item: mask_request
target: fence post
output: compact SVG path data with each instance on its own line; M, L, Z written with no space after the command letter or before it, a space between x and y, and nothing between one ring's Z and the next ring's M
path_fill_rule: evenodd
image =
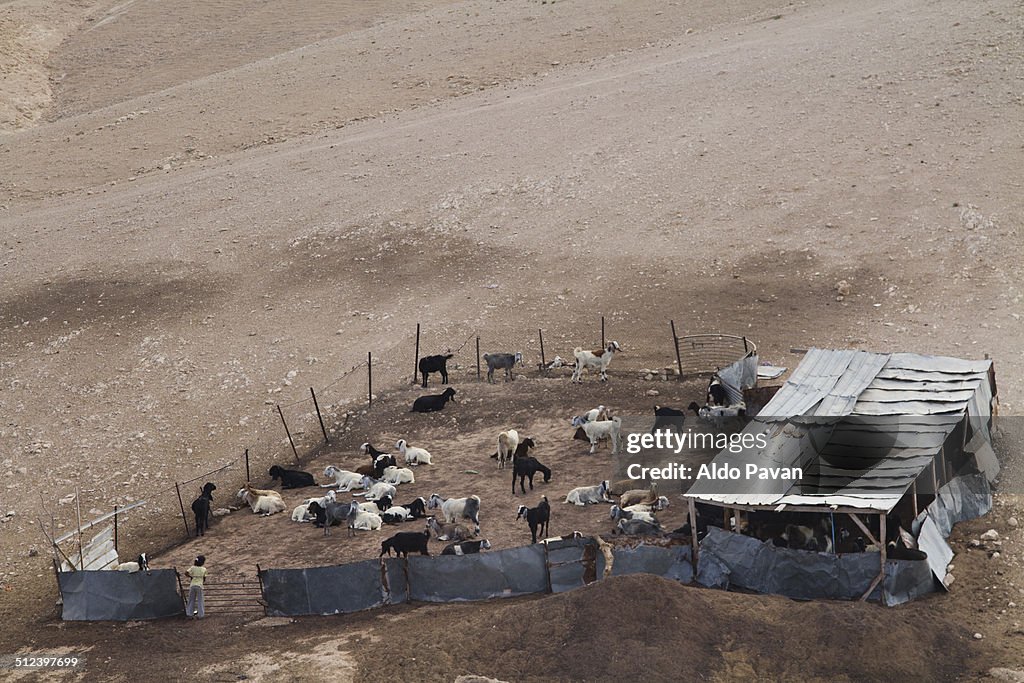
M372 388L372 352L368 352L368 405L372 406L373 395Z
M480 351L480 338L478 335L476 338L476 360L477 378L479 382L481 379L481 374Z
M606 346L605 335L605 317L601 315L601 347L603 350Z
M745 354L749 352L748 342L746 337L744 336L743 335L743 340L744 350Z
M175 482L175 486L183 519L185 525L186 533L186 537L190 537L191 533L181 495L179 483Z
M116 552L118 548L118 505L114 504L114 518L113 516L114 523L114 548Z
M326 444L330 444L329 438L323 421L322 416L315 393L313 387L310 387L310 390L315 408L321 428Z
M415 356L414 363L414 372L412 384L416 384L418 380L418 376L419 372L418 367L420 344L420 323L417 323L416 330Z
M296 447L293 440L291 435L281 408L279 404L276 404L277 410L281 418L283 424L296 461L298 464L299 458Z
M676 358L677 358L677 366L680 381L683 377L683 373L679 348L679 339L677 335L674 323L674 320L670 320Z
M542 371L546 370L546 363L544 346L542 329L538 329L539 334L540 346L541 357L542 361L541 366Z
M247 483L251 482L250 469L249 453L249 449L247 447L245 450L245 457L246 479Z

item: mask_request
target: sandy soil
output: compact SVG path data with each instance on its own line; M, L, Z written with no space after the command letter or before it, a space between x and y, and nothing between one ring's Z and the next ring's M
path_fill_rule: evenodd
M628 372L601 389L536 381L536 403L513 403L503 388L482 388L469 425L449 416L423 430L396 409L408 396L415 324L423 323L425 353L454 347L466 373L474 361L473 334L487 350L520 350L537 363L541 328L547 357L600 341L599 319L626 350L619 369L670 365L669 318L685 333L717 331L751 336L766 359L792 367L791 347L840 346L995 358L1004 416L1019 413L1021 366L1021 31L1024 18L1015 2L813 0L769 7L748 0L675 2L463 1L295 3L16 0L0 7L0 291L0 515L0 582L1 648L92 646L95 678L128 677L124 643L146 644L157 662L179 662L185 649L178 626L64 626L51 621L54 588L40 518L73 525L76 488L85 517L143 498L151 503L123 521L126 548L166 548L181 536L173 485L238 459L246 447L260 469L287 454L274 404L282 403L305 452L317 439L307 388L316 387L329 420L383 439L458 443L467 462L509 416L551 438L538 457L575 465L579 447L557 443L556 422L607 392L609 404L638 405L645 397ZM1024 661L1019 534L1007 520L1021 517L1019 449L1013 446L994 514L957 532L954 590L894 612L914 624L905 637L945 652L933 676L967 678ZM202 625L224 648L196 657L196 666L215 667L218 655L274 679L278 632L227 619ZM373 670L364 650L338 640L336 622L300 621L294 670L313 677L318 656L366 679ZM382 638L390 619L490 619L519 604L410 608L348 618L365 639ZM763 643L787 623L788 601L765 599L763 621L744 636ZM333 382L373 351L377 406L360 416L365 377L359 371ZM701 675L744 679L720 643ZM831 678L829 670L789 671L770 653L762 678ZM968 547L989 526L1005 534L1000 558ZM429 651L438 676L488 669ZM832 625L859 607L799 605ZM337 458L350 462L361 434L339 433ZM948 623L984 639L947 648ZM596 669L551 669L554 678L597 678ZM737 595L700 595L726 613ZM866 639L859 652L890 651L890 641ZM478 485L505 505L507 495L488 479ZM850 678L878 678L877 668L850 670ZM175 562L193 552L187 546L162 556ZM523 528L497 527L502 543ZM837 301L840 279L852 290Z

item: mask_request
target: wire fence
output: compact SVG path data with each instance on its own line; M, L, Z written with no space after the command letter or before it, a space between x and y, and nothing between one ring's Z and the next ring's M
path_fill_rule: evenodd
M257 418L244 423L248 445L229 455L200 455L210 470L148 492L143 507L151 517L165 519L168 514L180 517L182 530L188 537L197 533L191 505L208 481L216 486L213 502L214 514L236 501L236 492L247 482L268 482L270 466L307 463L344 432L350 421L373 406L375 387L394 387L422 381L417 366L422 357L438 354L453 354L447 365L450 382L487 381L484 353L523 353L523 367L512 368L513 373L540 376L567 376L574 361L573 350L576 346L597 350L614 340L622 347L608 371L612 375L655 373L670 374L682 379L714 371L756 351L756 345L745 337L717 334L678 336L674 321L665 321L664 335L635 335L636 321L623 313L596 320L590 334L581 336L577 330L524 329L521 324L496 325L483 334L475 330L463 337L464 327L452 343L453 330L441 327L425 329L419 324L396 349L400 351L385 358L371 353L320 387L308 387L308 393L296 386L294 397L281 403L267 398ZM151 530L156 522L152 519L135 527L135 531ZM549 369L557 356L566 363L559 370ZM115 517L124 531L125 514ZM493 380L501 382L504 372L497 372ZM432 375L429 381L440 385L440 377ZM126 495L125 500L136 503L136 499Z

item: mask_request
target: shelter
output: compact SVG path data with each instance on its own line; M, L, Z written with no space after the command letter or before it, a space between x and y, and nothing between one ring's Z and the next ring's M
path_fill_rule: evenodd
M886 520L917 518L945 484L964 474L983 473L990 484L998 474L999 466L991 446L991 419L997 403L994 370L991 360L974 361L909 353L880 354L861 351L810 349L786 383L743 430L752 446L737 452L722 451L711 466L737 468L743 476L726 479L697 479L687 493L693 515L696 502L732 509L738 520L743 511L845 513L881 551L881 571L862 597L866 598L884 577ZM860 516L865 514L878 516L877 539ZM764 471L781 472L783 476L760 478ZM942 581L945 567L932 566ZM756 468L758 476L747 476L748 468Z

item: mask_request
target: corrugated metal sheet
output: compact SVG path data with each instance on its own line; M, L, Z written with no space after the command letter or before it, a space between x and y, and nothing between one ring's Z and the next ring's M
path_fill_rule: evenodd
M864 390L886 363L887 355L850 350L832 351L820 349L810 349L792 375L758 415L771 419L786 419L796 416L838 416L850 414L860 393Z

